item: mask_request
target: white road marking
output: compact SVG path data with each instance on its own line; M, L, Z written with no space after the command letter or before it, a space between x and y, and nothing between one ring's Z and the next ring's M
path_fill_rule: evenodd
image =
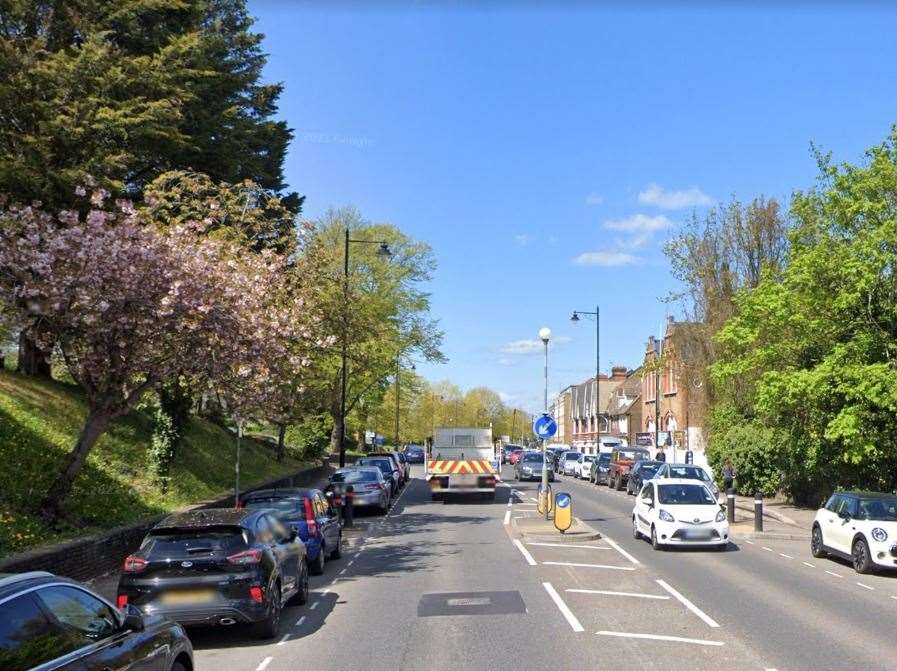
M321 596L325 596L330 592L330 588L326 588L321 592Z
M599 546L584 545L569 543L557 543L535 542L528 542L527 545L548 547L571 548L585 549L602 550L608 550L611 548Z
M355 560L353 559L349 561L346 566L349 567L351 567Z
M531 500L537 503L538 503L538 499L534 497L529 497L530 499Z
M609 537L603 535L603 538L609 545L615 549L628 560L635 565L639 565L641 563L637 559L625 550Z
M794 559L794 557L786 554L784 553L779 553L780 556L789 559Z
M542 582L543 586L546 590L571 627L576 632L583 632L584 628L579 621L560 596L550 582Z
M549 561L541 563L544 565L561 566L575 567L608 569L615 570L634 571L634 567L622 566L617 566L597 564L582 563L564 562Z
M857 585L868 590L874 590L874 588L860 582L856 582Z
M756 544L752 541L748 539L744 539L745 542L749 544L753 545Z
M815 568L815 565L811 563L804 561L802 563L807 566L811 568Z
M290 635L288 632L287 634L285 634L277 644L279 646L284 645L287 641L289 639Z
M503 524L505 525L509 525L511 517L511 511L507 510L505 514Z
M897 600L897 596L891 595L890 594L890 598L896 600Z
M670 596L639 593L621 592L602 590L576 589L567 589L564 591L572 593L593 594L615 596L632 597L661 600L669 600Z
M514 539L513 542L515 545L523 555L529 565L534 566L538 564L533 557L518 539Z
M264 671L274 658L270 657L270 656L263 659L261 663L257 666L255 671Z
M687 643L708 646L724 646L723 642L700 639L685 638L681 637L638 633L618 632L606 631L602 630L595 633L600 635L631 638L657 640L662 641Z
M773 552L775 551L771 548L765 546L761 546L765 551Z
M513 502L513 496L511 496L508 501L507 503L507 507L510 508L512 506Z
M339 570L339 575L342 575L346 573L347 569L348 568L343 568L340 572Z
M317 602L312 603L310 607L310 610L312 610L316 609L319 604L319 602L315 601Z
M839 578L844 577L840 575L831 571L826 570L825 572L830 575L831 575Z
M656 582L664 589L691 611L701 619L709 626L713 628L721 626L680 593L661 579L657 579Z
M301 627L306 619L306 616L303 615L295 624L295 626L300 627Z

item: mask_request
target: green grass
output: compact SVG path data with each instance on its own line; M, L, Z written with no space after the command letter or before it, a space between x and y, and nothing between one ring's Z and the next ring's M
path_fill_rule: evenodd
M235 439L228 431L203 420L192 418L175 459L168 492L163 494L148 475L146 455L152 424L147 414L136 411L112 423L93 448L66 504L66 510L85 525L51 530L36 514L37 505L73 445L86 414L85 398L77 387L61 382L38 381L10 372L0 371L0 556L116 526L224 495L233 487ZM303 463L287 459L281 463L274 462L272 450L245 438L241 452L241 484L247 487L300 469Z

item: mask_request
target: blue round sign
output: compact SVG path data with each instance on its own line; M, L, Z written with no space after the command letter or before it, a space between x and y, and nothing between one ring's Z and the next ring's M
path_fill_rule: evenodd
M557 424L551 416L547 414L543 414L533 422L533 432L539 439L548 439L555 435L557 431Z
M557 507L561 508L565 508L569 506L571 502L571 498L569 494L563 493L559 493L556 497L556 503Z

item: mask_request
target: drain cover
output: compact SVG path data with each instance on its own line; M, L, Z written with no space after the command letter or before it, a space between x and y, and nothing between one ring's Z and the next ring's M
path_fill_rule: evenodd
M418 607L418 617L465 615L491 615L525 613L526 608L521 596L518 591L499 591L493 592L433 593L422 595Z

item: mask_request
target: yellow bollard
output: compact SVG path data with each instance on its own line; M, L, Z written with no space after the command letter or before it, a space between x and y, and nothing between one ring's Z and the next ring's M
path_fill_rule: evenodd
M548 484L547 490L543 490L540 484L537 495L537 510L540 515L544 515L546 510L547 505L549 513L552 511L553 500L551 494L551 488Z
M560 492L555 495L554 502L554 509L555 513L554 520L554 525L562 534L572 526L573 516L572 496L568 493L564 492Z

